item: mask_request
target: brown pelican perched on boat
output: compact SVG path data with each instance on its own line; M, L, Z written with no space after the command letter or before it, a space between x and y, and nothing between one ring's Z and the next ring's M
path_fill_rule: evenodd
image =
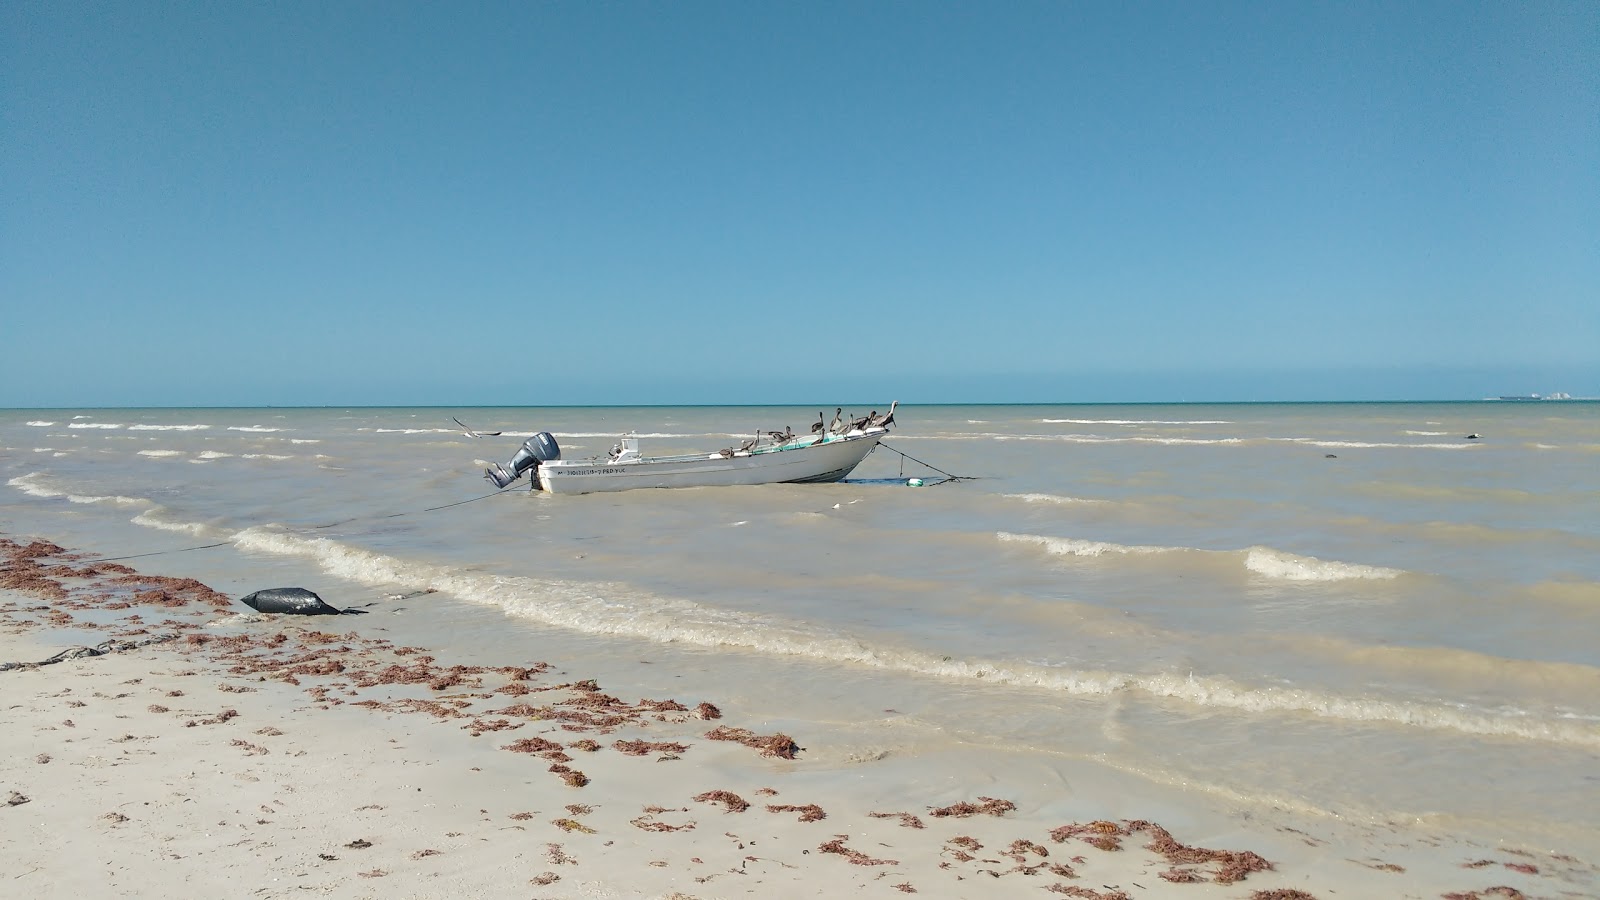
M871 425L873 421L877 416L877 411L873 410L868 415L854 419L850 423L850 430L863 430Z
M898 401L896 400L891 402L891 406L888 412L880 418L875 413L869 418L868 427L887 427L894 423L894 414Z
M777 431L768 431L767 434L774 442L783 443L793 440L795 435L791 427L786 425L785 430L781 432Z
M836 408L836 415L834 419L827 428L827 434L842 434L846 429L843 428L844 422L842 415L842 408Z
M813 424L810 428L811 433L816 434L824 433L826 429L824 415L820 410L818 422Z

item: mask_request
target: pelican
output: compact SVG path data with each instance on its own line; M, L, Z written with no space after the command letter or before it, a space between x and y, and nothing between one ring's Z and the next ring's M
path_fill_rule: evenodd
M818 422L812 425L810 429L811 433L815 434L824 432L825 428L823 412L819 411L819 417Z
M828 428L828 433L843 433L842 426L844 422L842 415L842 408L836 408L836 416Z
M873 410L868 415L852 420L850 426L852 430L864 430L871 425L873 421L877 416L877 411Z
M877 418L874 414L874 420L868 424L879 427L887 427L894 423L894 414L898 401L892 401L890 409L882 418Z

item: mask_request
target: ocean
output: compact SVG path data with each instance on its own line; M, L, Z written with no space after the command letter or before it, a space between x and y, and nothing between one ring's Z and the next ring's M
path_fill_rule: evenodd
M1094 765L1114 777L1241 810L1420 829L1594 855L1600 844L1600 402L900 406L895 431L845 483L544 496L519 484L499 494L481 476L487 462L508 460L524 437L548 429L570 459L605 453L622 432L636 432L646 455L733 446L758 429L806 428L819 410L799 407L78 409L0 411L0 531L126 560L144 572L194 577L234 597L273 586L308 586L334 605L383 614L343 622L434 649L445 662L548 658L640 696L665 687L780 726L801 740L819 767L962 750ZM450 418L503 435L472 438Z

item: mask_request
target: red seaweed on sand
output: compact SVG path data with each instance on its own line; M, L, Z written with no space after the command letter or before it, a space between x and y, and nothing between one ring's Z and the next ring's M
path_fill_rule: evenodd
M705 734L705 737L712 740L736 742L760 751L763 756L794 760L801 749L789 735L780 733L768 736L760 736L746 729L726 726L720 726Z

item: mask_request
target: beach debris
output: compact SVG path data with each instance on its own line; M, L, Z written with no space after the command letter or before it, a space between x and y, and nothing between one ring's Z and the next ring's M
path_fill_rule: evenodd
M1110 888L1105 892L1079 886L1067 885L1063 883L1057 883L1046 887L1045 890L1065 896L1077 898L1084 900L1131 900L1130 895L1118 889Z
M1051 830L1050 835L1054 842L1061 843L1075 837L1103 851L1116 851L1121 849L1121 838L1129 833L1117 823L1104 820L1097 820L1086 824L1077 823L1061 826Z
M1277 889L1261 890L1253 892L1250 896L1250 900L1318 900L1314 895L1296 889L1281 888Z
M596 833L595 829L591 828L576 820L571 818L558 818L553 820L551 824L566 832L579 832L587 834L592 834Z
M796 812L800 814L798 820L803 823L819 821L827 816L821 807L815 804L798 805L788 804L773 804L766 807L767 811L771 813Z
M750 804L736 794L725 790L714 790L697 795L691 799L697 802L723 804L727 813L742 812L749 808Z
M1026 864L1026 853L1031 852L1041 857L1049 857L1049 850L1041 845L1025 839L1017 839L1001 854L1010 857L1020 864Z
M577 860L566 853L560 843L548 843L546 846L546 857L551 863L559 865L564 864L576 864Z
M869 818L899 818L901 827L922 829L926 827L918 816L907 812L869 812Z
M374 845L367 840L358 838L344 845L345 849L364 849L372 847Z
M315 593L306 589L297 587L263 589L240 598L239 602L261 613L304 615L339 615L342 611L327 604Z
M9 807L22 805L32 801L30 798L16 791L10 791L6 804Z
M976 804L966 801L960 802L947 807L929 807L929 815L938 818L954 817L963 818L980 814L994 816L1001 816L1016 809L1016 805L1010 801L980 796Z
M707 720L720 719L722 715L721 711L714 705L708 702L701 702L696 708L695 713L700 719Z
M654 742L639 740L625 741L619 740L613 743L614 749L631 756L643 756L655 753L681 754L688 749L688 745L680 743L667 741Z
M866 866L891 865L898 865L900 861L888 859L879 859L873 858L862 852L848 847L845 843L846 837L836 837L835 839L824 843L817 848L822 852L841 855L847 858L852 864Z
M1517 889L1502 885L1488 888L1481 891L1459 892L1454 892L1441 895L1441 900L1496 900L1527 900L1526 895Z
M792 760L804 749L798 746L792 738L785 734L780 733L768 736L760 736L746 729L724 726L720 726L710 732L706 733L705 737L712 740L737 742L760 751L762 755Z
M542 886L546 886L554 883L560 880L560 876L555 873L550 871L546 871L530 879L530 883Z

